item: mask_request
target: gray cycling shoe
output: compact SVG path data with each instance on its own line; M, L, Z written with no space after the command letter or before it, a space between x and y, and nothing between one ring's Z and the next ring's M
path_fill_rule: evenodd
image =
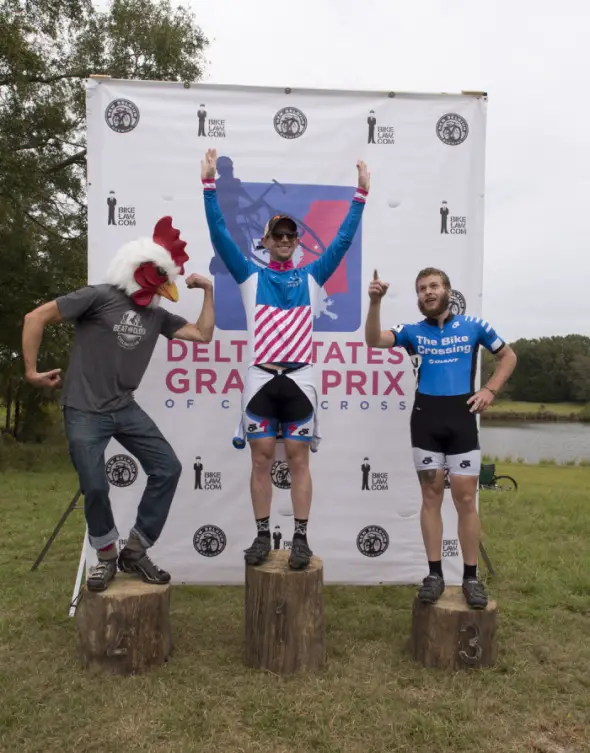
M250 547L244 550L246 564L255 566L263 564L267 559L271 551L271 541L269 536L257 536Z
M463 580L462 591L468 606L474 609L486 609L488 602L488 596L485 587L477 578L468 578Z
M429 574L424 579L421 587L418 592L418 599L424 603L435 603L443 593L445 589L445 583L443 577L437 574Z
M86 584L88 591L105 591L110 583L115 577L117 570L117 559L110 559L108 560L99 560L97 564L90 567Z
M288 563L290 569L297 570L301 570L307 568L310 564L313 553L306 541L299 539L295 539L292 545Z
M145 552L137 552L124 547L119 554L118 563L119 569L123 572L129 574L135 574L140 576L144 582L157 585L164 585L170 582L171 575L157 566L152 561Z

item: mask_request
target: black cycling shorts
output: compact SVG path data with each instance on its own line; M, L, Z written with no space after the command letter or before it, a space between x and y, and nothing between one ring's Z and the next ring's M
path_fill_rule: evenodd
M280 428L284 438L311 442L313 435L314 407L309 399L295 381L285 374L278 374L273 377L252 397L246 408L246 416L249 421L247 434L247 438L276 437Z
M470 406L466 403L471 395L443 396L434 396L417 393L416 395L410 423L412 447L446 455L461 455L480 449L476 414L470 412Z

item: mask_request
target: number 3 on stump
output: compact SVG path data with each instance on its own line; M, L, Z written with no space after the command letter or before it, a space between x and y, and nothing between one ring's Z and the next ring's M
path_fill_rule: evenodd
M436 604L423 604L416 598L413 605L412 650L414 658L426 667L438 667L452 671L460 669L489 667L495 664L497 657L497 619L498 611L496 602L490 601L485 610L473 610L466 605L460 588L448 587Z

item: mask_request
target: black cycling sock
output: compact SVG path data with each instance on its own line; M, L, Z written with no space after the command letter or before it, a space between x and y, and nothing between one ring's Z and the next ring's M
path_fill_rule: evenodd
M438 561L428 561L429 569L429 574L434 575L438 575L443 578L442 565L442 561L440 560Z
M257 535L260 537L266 537L270 538L270 533L269 522L270 518L268 516L264 518L256 519L257 531Z
M295 518L294 521L295 525L294 534L293 540L301 540L307 543L307 529L308 519L299 519Z
M464 570L463 579L473 578L477 578L477 565L468 565L464 564Z

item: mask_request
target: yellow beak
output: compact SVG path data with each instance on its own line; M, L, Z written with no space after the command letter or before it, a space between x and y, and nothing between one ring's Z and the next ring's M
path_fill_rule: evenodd
M177 287L174 282L169 281L158 287L157 294L173 302L177 302L179 299L179 295Z

